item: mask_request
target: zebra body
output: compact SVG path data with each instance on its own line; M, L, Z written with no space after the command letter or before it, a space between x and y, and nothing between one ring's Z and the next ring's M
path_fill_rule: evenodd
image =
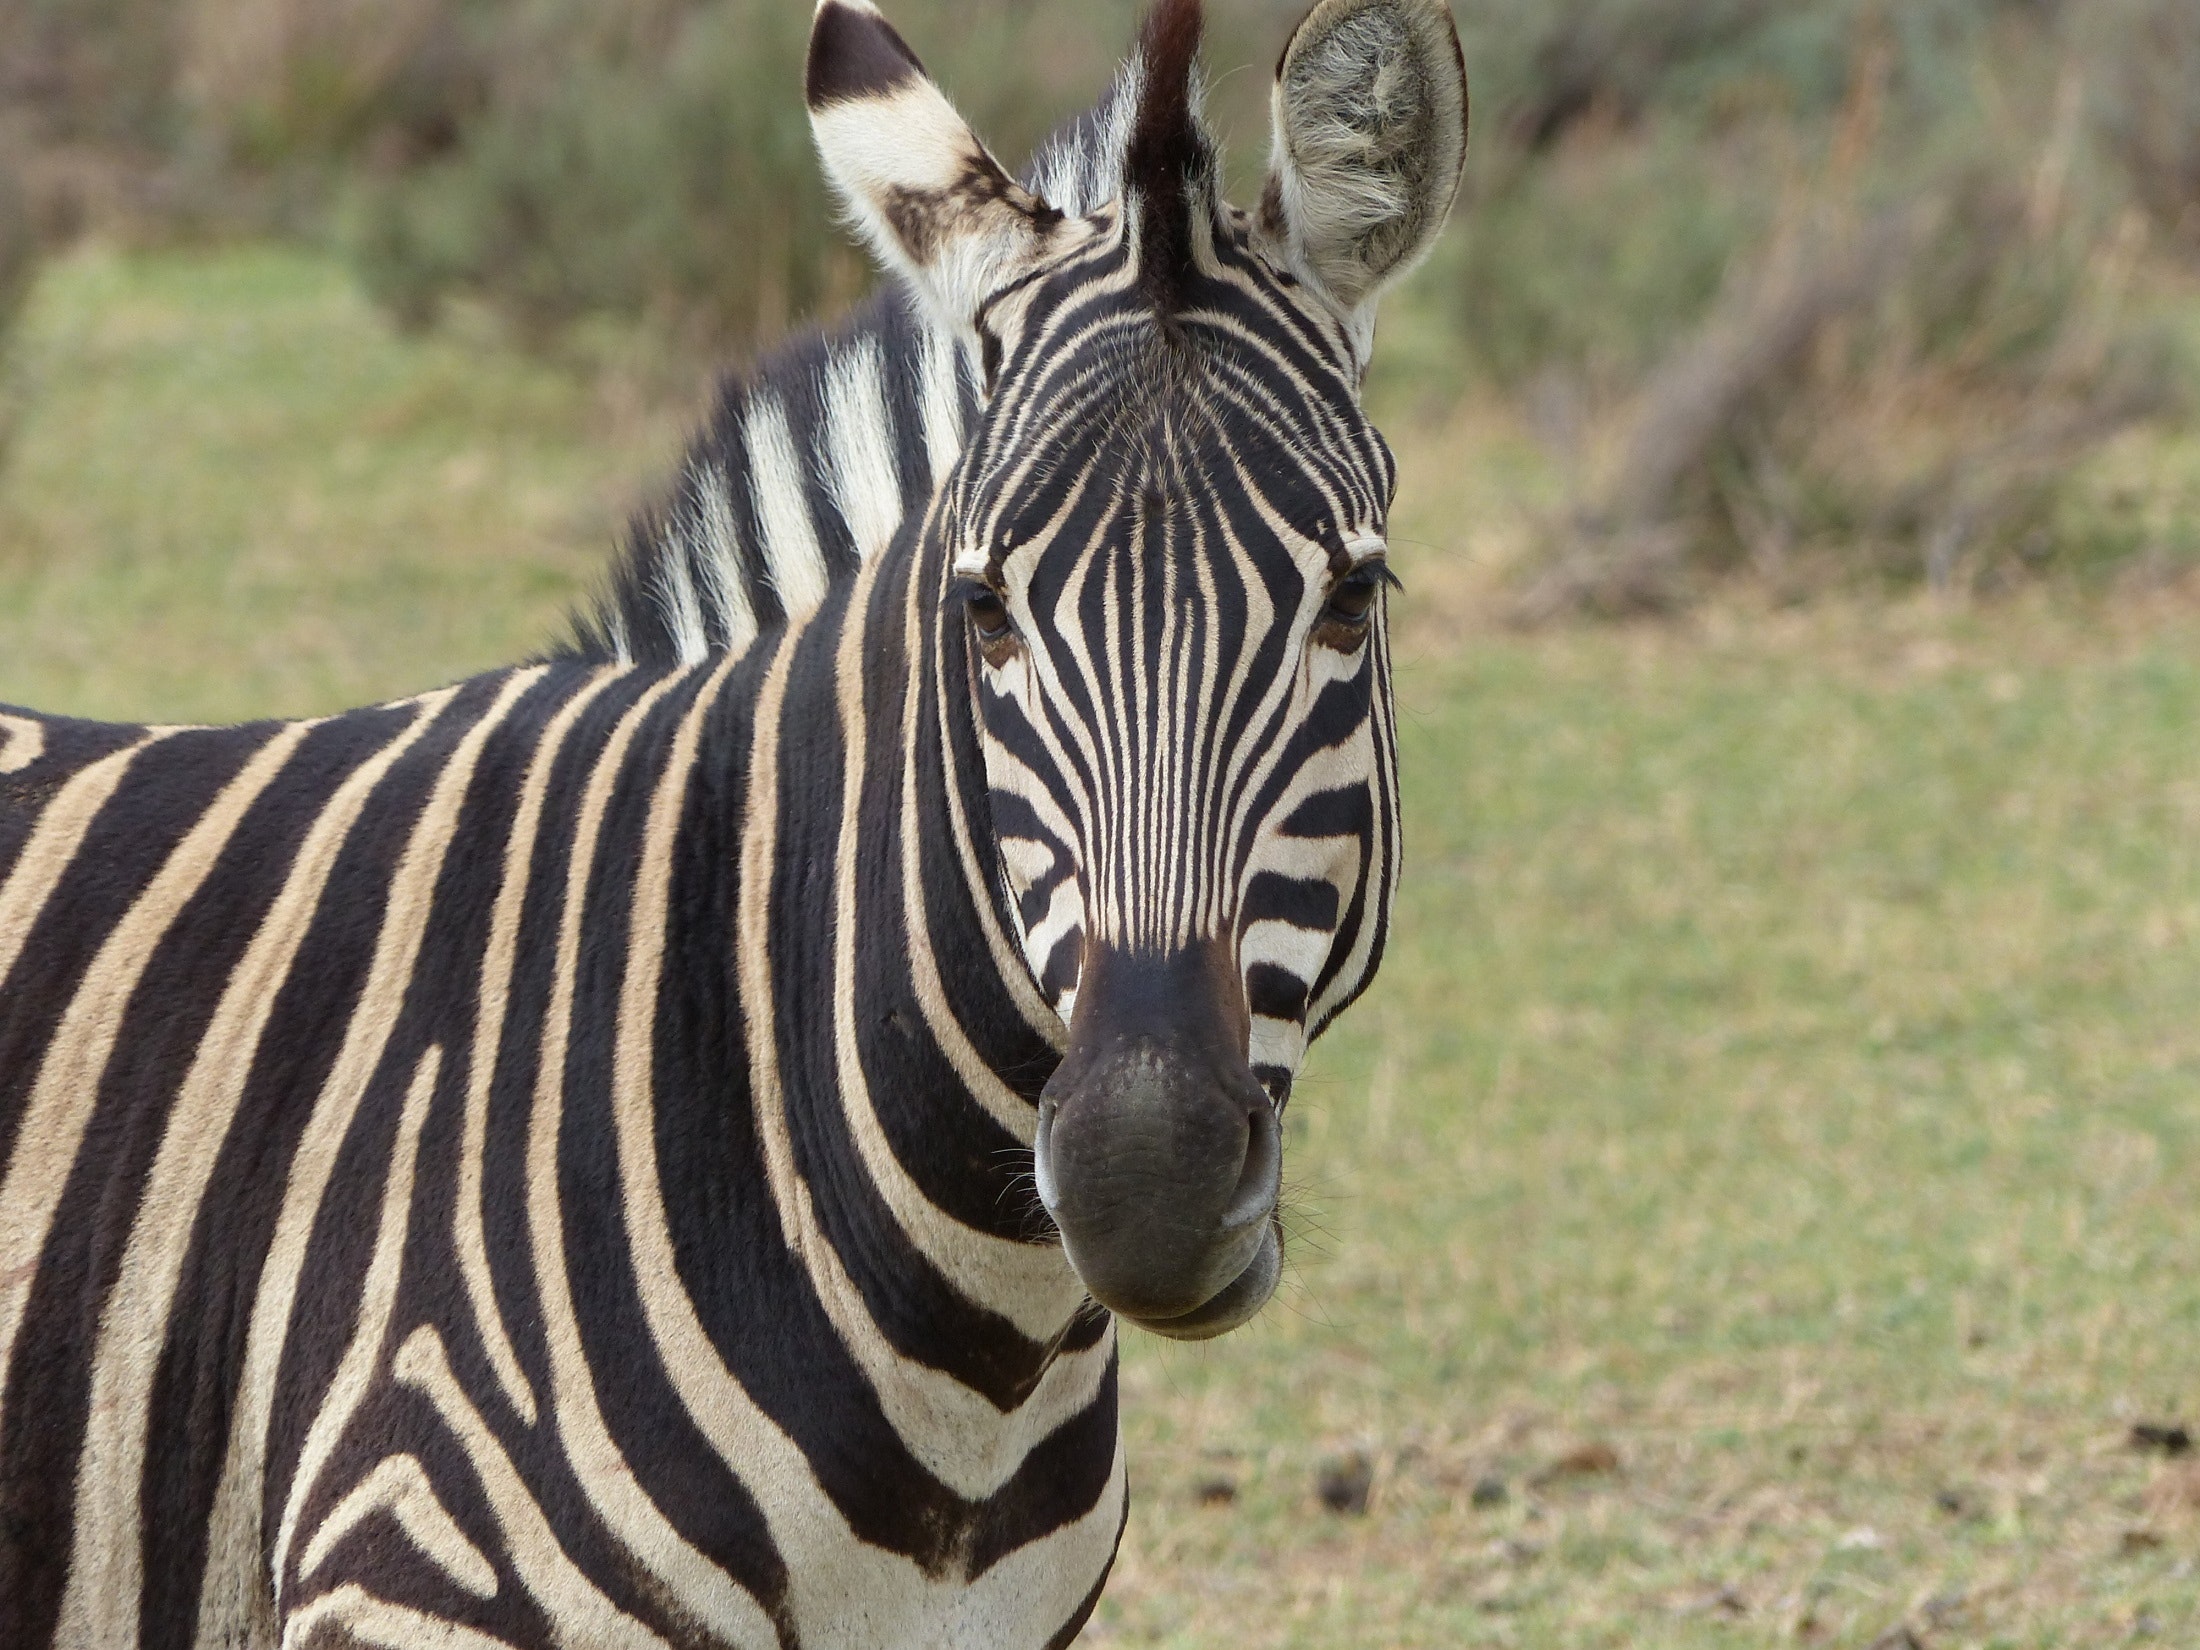
M1275 1286L1277 1117L1304 1046L1373 974L1397 864L1392 748L1379 575L1391 467L1355 405L1370 296L1441 224L1457 156L1416 157L1422 229L1369 276L1373 230L1299 244L1320 162L1284 160L1259 216L1222 208L1190 99L1197 3L1165 0L1112 95L1038 164L1039 196L999 172L868 5L823 0L808 90L827 166L906 287L734 390L568 655L345 717L228 729L124 728L0 711L0 1644L231 1650L300 1646L1032 1646L1068 1644L1093 1608L1126 1517L1114 1363L1119 1318L1191 1339L1244 1322ZM1419 84L1457 68L1448 15L1432 0L1324 0L1285 57L1281 144L1321 135L1287 100L1299 57L1357 86L1381 139L1388 96L1457 149L1465 114Z
M897 594L866 580L775 644L670 672L576 662L492 677L410 703L315 724L165 733L31 722L42 751L8 778L9 795L51 794L38 815L10 810L5 888L46 897L10 926L39 976L13 976L3 1054L15 1129L0 1215L10 1267L0 1330L13 1359L0 1418L10 1525L44 1538L0 1548L11 1643L270 1643L260 1554L271 1553L290 1622L343 1621L366 1642L413 1643L406 1608L512 1643L547 1642L550 1622L590 1643L983 1643L993 1592L1066 1624L1105 1568L1123 1515L1109 1328L1013 1193L1034 1111L991 1071L1038 1068L1049 1050L1008 995L971 972L926 973L929 958L986 946L981 913L924 863L956 842L941 761L850 762L916 719Z

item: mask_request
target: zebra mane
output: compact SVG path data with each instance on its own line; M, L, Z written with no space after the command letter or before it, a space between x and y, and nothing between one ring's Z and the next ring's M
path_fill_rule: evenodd
M922 507L959 455L978 390L963 349L900 290L880 291L831 329L808 329L773 349L753 370L726 375L667 495L635 515L604 591L573 619L568 656L663 666L691 664L718 652L735 652L821 606L832 588L890 545L907 517Z
M1181 305L1185 284L1195 272L1201 230L1212 231L1217 171L1215 148L1200 119L1196 61L1204 26L1201 0L1160 0L1144 23L1139 57L1143 71L1135 102L1136 114L1121 168L1127 196L1134 200L1139 232L1140 274L1166 325Z
M892 544L906 520L921 513L959 456L978 405L979 379L960 342L895 283L889 285L830 330L807 330L772 350L752 371L727 375L668 495L636 514L603 591L575 615L561 656L672 666L745 649L759 636L815 611L835 586ZM1161 0L1147 20L1138 47L1094 106L1045 141L1024 173L1026 186L1067 216L1084 216L1128 194L1140 202L1146 246L1168 249L1155 295L1166 309L1189 209L1213 193L1213 148L1200 118L1201 88L1193 63L1202 31L1199 0Z

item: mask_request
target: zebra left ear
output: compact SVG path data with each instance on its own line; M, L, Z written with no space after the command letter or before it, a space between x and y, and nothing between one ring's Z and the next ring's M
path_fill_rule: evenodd
M1037 258L1062 218L1003 169L927 75L917 57L869 0L819 0L810 43L806 90L813 131L827 174L882 265L912 283L943 322L959 329L970 324L986 301Z
M1383 289L1409 270L1441 234L1458 192L1466 152L1468 97L1464 60L1446 0L1321 0L1298 26L1279 63L1272 103L1274 153L1260 223L1287 261L1313 280L1355 321L1366 323Z

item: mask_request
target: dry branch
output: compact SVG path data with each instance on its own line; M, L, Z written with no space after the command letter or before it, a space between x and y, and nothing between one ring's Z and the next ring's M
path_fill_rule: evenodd
M1698 472L1750 403L1799 367L1828 325L1882 297L1903 272L1919 239L1917 211L1891 211L1857 231L1792 238L1755 280L1735 286L1729 300L1653 374L1640 395L1616 472L1600 498L1576 510L1564 528L1565 545L1521 597L1518 616L1532 624L1580 609L1610 615L1665 608L1677 600L1690 532L1671 518L1675 497L1687 477Z

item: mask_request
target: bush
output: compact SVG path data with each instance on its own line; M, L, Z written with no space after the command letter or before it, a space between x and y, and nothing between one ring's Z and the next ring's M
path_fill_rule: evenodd
M1562 437L1575 487L1531 584L1530 609L1663 607L1738 567L1791 587L1856 576L1971 586L2074 555L2067 482L2108 435L2174 404L2177 378L2123 300L2153 280L2149 246L2200 249L2200 8L2181 0L1480 0L1460 7L1476 100L1467 211L1415 296L1421 401L1457 398L1477 379ZM798 0L21 0L0 12L0 135L23 141L31 217L49 240L111 197L168 232L239 226L334 238L394 315L426 325L454 298L489 306L541 342L599 316L644 320L692 357L755 344L854 296L869 279L825 198L799 97L809 6ZM1100 87L1130 37L1139 0L891 0L895 18L1010 162ZM1258 187L1271 56L1303 0L1209 0L1217 111L1241 199Z
M2094 90L2101 126L2127 166L2141 196L2160 222L2190 248L2200 249L2200 9L2185 0L2104 0L2086 14L2091 54L2101 65Z
M848 289L857 278L819 183L797 89L806 13L772 0L744 0L680 17L657 50L599 50L550 73L547 62L507 64L485 86L478 111L457 114L448 151L368 177L353 204L351 239L367 284L401 316L421 322L450 294L468 292L489 298L536 335L594 313L647 314L664 323L734 337L779 330L793 317ZM549 41L571 41L567 30L550 29Z
M26 0L0 11L0 125L27 112L42 176L62 182L64 233L87 223L139 233L285 233L336 239L381 301L406 322L424 325L452 297L480 299L539 340L593 315L648 319L681 341L713 348L751 343L852 295L869 277L831 214L812 151L800 89L810 7L799 0ZM897 0L891 10L961 103L1012 161L1097 93L1131 39L1139 0L1041 6L1030 0ZM1224 70L1269 59L1298 0L1213 0L1211 59ZM1224 74L1224 124L1264 123L1265 76ZM1241 182L1264 144L1239 148Z
M2097 12L1952 0L1882 10L1840 3L1678 7L1661 0L1616 0L1556 14L1548 47L1533 51L1479 175L1484 198L1448 273L1467 357L1497 384L1575 408L1574 501L1551 523L1521 604L1528 616L1670 608L1731 569L1749 569L1788 590L1865 577L1978 588L2053 560L2085 560L2062 500L2069 480L2103 441L2176 403L2177 379L2166 347L2123 313L2146 238L2129 147L2088 119L2089 87L2125 63Z
M14 125L34 125L40 142L157 152L176 142L181 132L175 77L181 21L179 0L15 0L0 11L0 103Z
M1682 130L1661 130L1636 139L1607 130L1579 133L1509 186L1476 203L1445 274L1465 359L1508 389L1558 370L1603 384L1629 381L1660 359L1677 333L1710 312L1736 259L1765 235L1776 208L1776 192Z
M9 347L15 321L30 290L37 264L38 242L21 173L21 160L16 146L0 138L0 462L5 459L13 423L14 401Z
M436 72L393 75L385 101L397 110L350 202L348 240L370 285L401 317L422 322L450 295L475 294L511 314L537 337L592 314L643 315L677 332L723 343L772 336L796 318L849 298L868 278L825 196L799 91L810 9L780 0L713 0L630 8L609 14L585 0L536 0L531 4L479 5L461 29L443 32ZM955 7L933 0L895 7L896 19L951 70L944 77L988 135L1013 156L1098 89L1130 31L1131 4L1084 6L1072 21L1008 0Z

